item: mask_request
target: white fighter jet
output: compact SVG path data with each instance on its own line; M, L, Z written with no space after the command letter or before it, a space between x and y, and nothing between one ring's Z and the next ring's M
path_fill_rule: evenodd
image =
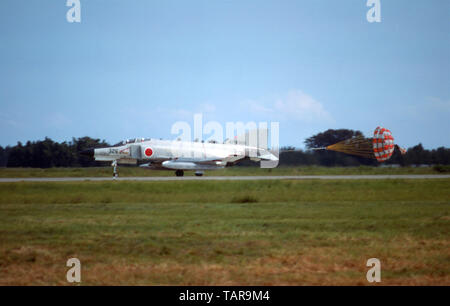
M222 143L175 141L139 138L125 141L115 146L111 147L90 149L82 151L81 154L93 157L97 161L111 161L114 168L113 176L117 178L117 164L136 164L143 161L146 163L139 165L143 168L155 170L175 170L175 176L183 176L185 170L194 170L197 176L203 175L203 170L209 170L222 169L226 167L235 165L236 163L245 159L265 162L270 165L265 168L274 167L278 164L278 158L266 148L253 145L249 145L248 140L243 140L226 141Z

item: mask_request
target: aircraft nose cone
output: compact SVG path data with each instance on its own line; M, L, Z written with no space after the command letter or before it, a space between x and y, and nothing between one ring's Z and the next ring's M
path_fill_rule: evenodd
M81 150L80 154L86 156L90 157L94 157L94 149L87 149L82 151Z

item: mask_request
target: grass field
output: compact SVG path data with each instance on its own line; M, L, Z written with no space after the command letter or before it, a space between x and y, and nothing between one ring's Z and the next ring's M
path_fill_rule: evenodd
M247 175L251 176L258 175L355 175L359 174L363 175L378 174L431 174L450 173L450 166L426 167L407 167L391 168L363 166L357 167L333 167L305 166L303 167L279 167L272 169L261 169L258 167L232 167L214 171L205 171L205 175L210 176L243 176ZM50 168L46 169L32 168L0 168L0 177L15 177L19 178L26 177L108 177L112 176L112 167L92 167L90 168ZM119 166L119 174L124 177L145 176L174 176L174 171L159 171L143 169L135 166ZM194 171L186 171L184 175L189 176L194 175Z
M374 257L381 259L382 285L450 285L450 179L434 179L430 180L286 181L232 181L126 182L0 183L0 285L66 285L67 259L75 257L81 260L82 285L344 285L366 285L367 259Z

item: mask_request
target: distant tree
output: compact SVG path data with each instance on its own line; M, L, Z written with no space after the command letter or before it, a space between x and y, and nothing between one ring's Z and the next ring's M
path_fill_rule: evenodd
M18 142L17 145L12 148L9 154L9 157L7 162L7 166L10 167L22 167L24 163L24 148L21 142Z
M294 151L296 148L293 146L283 146L285 147L281 147L280 150L281 151Z
M429 151L424 149L421 143L419 143L419 144L413 147L408 149L405 158L407 164L410 165L430 164L431 162L431 155Z
M4 149L1 145L0 148L0 167L5 167L6 165L6 149Z
M279 165L282 166L291 166L306 165L310 165L317 164L316 156L308 152L306 152L302 150L282 150L280 153L279 161Z
M312 136L306 139L304 143L308 149L316 148L321 147L325 147L350 138L358 136L363 136L362 131L357 131L346 129L340 129L336 130L330 129L326 131Z
M433 149L431 152L431 162L434 164L439 164L446 165L450 164L450 148L440 147L436 149Z
M73 142L67 143L66 142L58 143L46 137L43 141L32 142L28 141L24 147L20 142L8 151L5 158L4 156L5 164L9 167L36 167L40 168L59 167L90 166L98 166L102 164L88 157L82 155L79 153L85 149L110 146L104 140L102 141L88 137L79 138L77 139L73 138ZM0 154L0 161L2 160Z
M59 167L67 167L74 166L74 165L76 161L76 156L75 152L72 151L70 146L71 145L66 142L60 143L62 144L56 143L54 144L54 148L55 152L54 157L54 166Z

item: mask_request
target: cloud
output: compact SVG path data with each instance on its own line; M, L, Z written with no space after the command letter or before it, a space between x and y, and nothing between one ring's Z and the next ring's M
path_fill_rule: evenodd
M291 90L284 98L276 100L275 106L275 110L292 118L304 121L324 120L328 121L331 119L331 115L325 110L322 104L310 96L306 94L299 90Z
M270 114L273 116L281 117L288 119L307 122L320 121L332 121L332 116L327 112L322 104L311 96L300 90L291 90L282 96L277 98L267 105L256 101L250 100L243 102L253 112L264 114Z
M9 116L4 114L0 114L0 125L4 125L7 127L13 128L17 128L20 127L20 123L12 119L11 120L12 116Z
M204 103L194 107L191 109L181 108L177 108L157 107L152 111L163 115L169 115L169 117L181 119L189 119L193 118L194 115L199 113L204 114L212 114L216 112L216 107L214 104L208 103Z
M446 100L438 97L425 97L422 103L407 105L405 109L407 114L412 117L416 120L427 120L431 118L436 119L436 117L447 116L450 111L450 100Z
M243 102L243 106L244 104L251 112L258 113L271 113L273 112L273 108L267 107L262 104L257 102L258 101L251 100L247 100Z
M213 104L209 103L205 103L201 105L200 110L201 113L214 113L216 110L216 106Z
M427 106L439 111L446 111L446 112L450 111L450 100L446 100L436 97L427 97Z
M72 120L70 118L63 114L58 112L59 113L53 113L48 115L45 122L46 126L51 127L56 127L61 128L59 127L67 126L72 124Z

